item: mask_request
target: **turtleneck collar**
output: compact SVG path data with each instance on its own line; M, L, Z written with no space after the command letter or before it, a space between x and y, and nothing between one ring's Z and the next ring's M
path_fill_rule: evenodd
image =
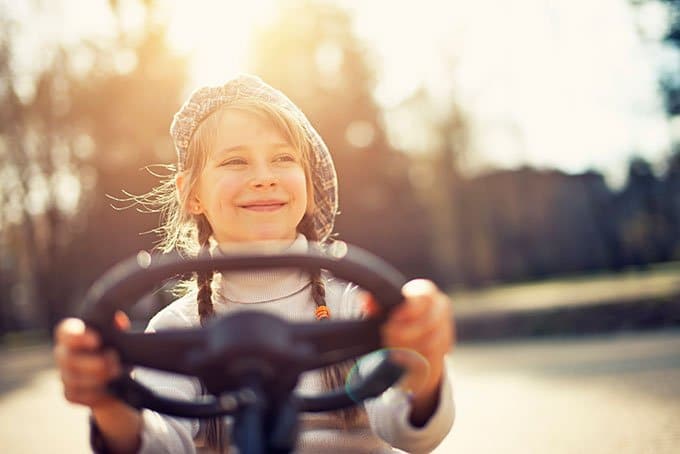
M250 304L266 302L294 294L304 289L310 282L309 276L306 272L293 268L275 269L257 271L234 271L222 273L216 273L213 279L212 287L215 303L221 304L238 303ZM308 242L304 234L298 234L295 240L280 252L287 253L306 252L308 248ZM214 255L223 253L215 241L211 241L211 254Z

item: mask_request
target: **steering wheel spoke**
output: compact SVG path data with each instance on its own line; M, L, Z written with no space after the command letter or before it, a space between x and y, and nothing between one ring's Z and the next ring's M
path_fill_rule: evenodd
M319 412L343 409L356 404L366 399L378 396L397 381L401 376L404 371L402 367L394 363L384 356L366 377L357 384L353 384L343 388L337 389L319 396L314 396L296 395L296 397L300 411L311 412Z
M152 333L132 333L118 332L109 337L111 343L118 349L123 363L157 369L164 371L190 375L194 372L191 368L190 356L204 349L205 341L202 331L195 329L186 330L168 330Z
M381 341L379 327L381 322L377 319L369 319L367 320L341 320L332 322L332 329L325 323L309 323L293 325L294 338L299 342L303 342L310 346L315 353L313 363L315 368L323 367L368 353L381 348Z

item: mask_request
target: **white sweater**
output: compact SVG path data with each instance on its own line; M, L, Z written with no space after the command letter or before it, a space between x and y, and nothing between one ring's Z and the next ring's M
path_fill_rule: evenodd
M355 426L347 430L340 430L332 418L317 415L303 416L296 453L324 452L371 453L395 452L394 448L414 453L428 452L434 449L449 432L454 420L454 405L449 381L445 376L440 391L438 408L424 427L413 427L409 422L410 404L405 392L393 386L377 398L363 402L366 416ZM213 299L216 313L220 315L246 310L267 312L292 321L315 321L315 305L311 297L308 275L296 269L251 272L231 272L215 276L213 283ZM170 417L144 409L141 453L196 453L193 441L199 430L199 421ZM135 378L159 394L192 400L201 394L199 379L142 368L136 368ZM153 317L146 331L158 331L171 328L187 328L200 326L197 310L196 293L192 292L172 303ZM356 318L360 316L357 286L326 278L326 300L332 318ZM319 372L313 371L303 374L295 391L307 394L317 394L324 391ZM307 240L301 234L290 247L290 251L306 251ZM290 297L267 303L257 302L292 294Z

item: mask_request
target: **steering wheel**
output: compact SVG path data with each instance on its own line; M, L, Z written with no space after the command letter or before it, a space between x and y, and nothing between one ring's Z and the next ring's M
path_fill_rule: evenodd
M403 299L401 292L405 279L398 271L377 257L352 245L341 259L311 249L306 253L205 256L188 259L173 255L156 256L146 262L133 257L116 265L95 282L86 294L81 315L86 324L98 331L104 344L117 350L124 365L133 365L198 377L210 394L192 402L158 395L126 374L110 383L110 391L129 405L179 417L204 418L226 415L234 415L234 440L242 453L288 452L295 447L298 412L320 412L345 408L380 394L400 378L403 369L390 361L386 353L382 352L381 359L372 371L352 385L314 396L299 395L293 392L299 377L305 371L320 368L381 349L379 329L389 314ZM335 320L293 323L269 314L247 311L213 319L203 328L165 330L153 333L139 333L120 331L114 327L114 312L128 308L157 283L175 276L195 272L272 269L270 268L297 268L311 272L321 268L372 293L381 310L378 316L359 320Z

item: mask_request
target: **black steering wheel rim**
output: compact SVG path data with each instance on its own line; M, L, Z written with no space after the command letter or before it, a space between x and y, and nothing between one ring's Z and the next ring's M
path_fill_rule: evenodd
M174 276L197 272L297 268L308 271L323 269L330 271L334 276L355 284L372 293L381 310L381 316L367 320L331 320L323 322L323 330L319 329L321 322L304 324L288 322L266 314L241 314L238 322L231 316L224 316L223 327L214 325L210 328L211 342L229 344L224 333L247 322L269 334L280 331L284 344L289 341L288 350L265 345L266 357L260 363L284 361L291 352L295 335L321 336L322 342L333 344L333 333L344 335L345 339L335 341L363 343L363 348L338 352L331 350L313 360L320 363L339 357L362 355L380 347L378 329L389 313L402 301L401 289L406 279L392 267L377 257L352 245L342 258L326 255L314 249L304 253L225 255L214 257L183 258L172 254L154 257L146 262L134 257L118 264L92 285L85 298L81 315L86 324L99 332L105 345L117 349L124 363L209 378L215 369L216 355L229 355L230 351L218 350L210 356L193 354L193 361L186 360L185 369L162 358L158 346L163 344L173 350L193 352L206 335L208 328L181 330L148 334L130 333L115 329L113 321L116 311L129 308L154 285ZM116 394L128 403L139 408L143 407L180 417L210 417L232 413L238 410L239 403L248 404L247 400L240 399L235 383L227 384L237 393L223 393L225 384L213 383L211 391L216 397L198 402L185 402L157 396L125 374L111 386ZM353 405L366 398L378 395L397 380L403 370L385 359L353 390L338 390L312 397L294 396L299 411L326 411ZM147 342L149 354L144 353L139 342ZM204 375L192 373L202 365ZM298 351L299 356L310 356L310 352ZM232 329L223 329L229 322Z

